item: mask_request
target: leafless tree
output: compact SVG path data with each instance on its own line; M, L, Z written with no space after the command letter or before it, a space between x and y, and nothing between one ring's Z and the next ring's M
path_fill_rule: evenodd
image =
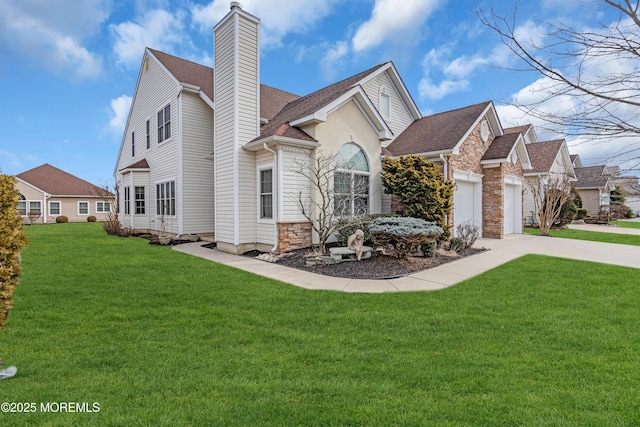
M583 137L594 140L640 136L640 124L638 112L640 105L640 17L638 13L640 1L620 0L585 0L584 13L594 14L598 5L602 6L603 12L614 13L616 17L613 23L600 24L598 28L578 30L562 23L552 22L542 22L537 25L537 33L527 36L519 29L517 20L518 2L510 15L500 15L492 5L488 11L479 8L477 13L482 23L498 34L503 42L525 65L518 71L534 71L543 77L532 87L536 94L533 100L514 99L511 103L526 115L539 119L547 124L538 127L571 137ZM626 146L618 155L632 155L640 149L633 146ZM562 107L551 111L546 107L551 100L562 102Z
M363 203L359 195L368 192L368 181L358 179L354 174L343 171L341 161L335 156L327 155L320 152L308 157L296 158L293 172L303 177L310 185L310 193L300 191L296 196L296 203L301 214L311 223L312 229L318 235L319 243L319 249L322 253L326 253L326 242L336 230L338 218L361 216L368 213L368 201Z
M534 220L538 222L541 236L547 236L550 230L560 217L563 205L570 199L572 186L569 173L557 173L545 178L539 176L538 178L528 182L528 189L532 194L534 202Z

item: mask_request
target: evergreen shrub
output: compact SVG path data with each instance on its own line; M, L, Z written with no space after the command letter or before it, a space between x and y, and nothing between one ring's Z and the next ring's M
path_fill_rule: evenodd
M68 223L68 221L69 221L67 216L57 216L55 220L56 220L56 223Z
M91 215L92 216L88 216L87 219L88 222L96 222L97 220L97 218L95 216Z
M432 241L436 241L443 233L443 229L433 222L429 222L419 218L405 217L380 217L373 220L369 225L369 231L374 242L383 246L388 250L391 255L401 259L407 258L414 249L422 245Z
M13 304L12 300L15 288L18 284L18 278L21 272L20 257L20 251L28 244L23 232L23 220L18 214L17 206L19 199L19 193L15 185L16 177L0 174L0 330L4 327L7 316Z

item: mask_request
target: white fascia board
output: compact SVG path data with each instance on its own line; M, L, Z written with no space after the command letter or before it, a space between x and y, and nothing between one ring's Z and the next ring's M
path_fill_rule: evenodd
M492 115L497 120L497 116L492 102L491 101L482 113L478 115L478 117L452 149L452 153L458 155L460 150L461 145L465 142L471 133L486 116L490 119L488 121L491 126L491 130L495 137L500 136L503 134L502 128L499 125L499 122L497 123L492 122L491 117ZM492 111L494 114L487 114ZM496 129L496 123L498 126Z
M393 62L387 62L384 66L372 73L362 79L358 84L363 85L372 80L384 72L388 72L391 79L399 93L405 105L412 115L415 121L423 116L422 115L396 68Z
M378 134L380 139L389 139L393 138L393 134L386 123L382 118L360 85L357 85L333 101L323 107L319 110L311 114L297 120L290 122L290 126L299 126L314 123L325 122L328 115L341 107L348 102L353 99L360 110L373 128Z
M531 160L529 156L528 151L522 135L519 135L514 148L517 152L523 169L529 170L533 169Z
M52 195L49 194L45 191L22 179L15 176L16 180L19 181L35 190L42 193L43 194L45 198L47 198Z
M150 168L125 168L119 171L122 175L123 174L134 172L150 172Z

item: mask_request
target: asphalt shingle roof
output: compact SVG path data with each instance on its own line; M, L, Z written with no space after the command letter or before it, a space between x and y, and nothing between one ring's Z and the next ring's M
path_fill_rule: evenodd
M104 195L104 190L97 186L68 173L48 164L45 164L16 175L20 179L51 195L58 196L85 196L92 197Z
M424 117L413 122L387 147L389 151L393 156L444 151L453 149L491 102L488 101L462 108Z
M532 170L528 172L538 173L549 173L556 158L564 142L563 138L557 140L547 141L531 143L526 145L531 161Z

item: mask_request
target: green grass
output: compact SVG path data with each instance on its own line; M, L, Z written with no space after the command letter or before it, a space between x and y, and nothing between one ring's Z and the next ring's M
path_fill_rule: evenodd
M403 425L472 426L484 425L608 426L640 424L640 291L640 270L530 255L450 288L435 292L378 294L374 295L305 290L189 256L133 238L116 238L103 234L99 224L58 224L26 228L31 243L23 252L24 271L7 327L0 335L0 352L6 363L18 365L18 376L0 383L0 402L99 402L100 413L0 413L0 425L174 426L178 425L377 426Z
M628 228L640 228L640 221L629 221L619 220L615 220L610 222L611 224L619 227Z
M591 231L587 231L572 229L563 229L559 230L549 230L549 236L556 237L592 241L606 243L626 244L627 245L640 246L640 235L632 235L612 233ZM539 229L526 228L525 233L533 235L540 235Z

